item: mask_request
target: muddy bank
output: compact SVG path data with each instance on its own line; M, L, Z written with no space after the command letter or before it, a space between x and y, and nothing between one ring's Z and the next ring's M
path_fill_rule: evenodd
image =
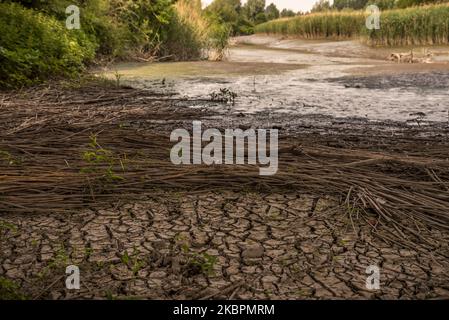
M434 63L426 64L400 64L385 60L391 52L384 49L373 49L352 41L309 41L258 36L238 38L230 48L226 62L200 62L117 65L118 73L123 74L121 81L140 88L156 88L162 92L174 92L193 99L205 99L222 88L226 88L236 93L238 98L232 108L227 108L226 112L249 114L263 113L273 115L281 113L289 116L302 116L306 119L318 115L324 117L364 119L368 121L395 121L413 125L415 117L410 114L425 113L425 120L434 123L447 121L448 99L447 81L449 70L446 60L447 51L444 47L432 49L441 53L435 56ZM209 109L222 112L221 106L208 105ZM192 103L189 107L202 108L201 103ZM105 74L113 79L115 70ZM421 48L414 55L418 55L425 49ZM408 48L394 48L400 51Z
M291 37L256 34L258 35L241 36L231 39L231 44L235 46L243 45L253 46L275 50L287 50L315 54L320 54L329 57L352 58L374 60L378 60L380 64L388 58L392 52L409 52L413 50L415 57L421 57L429 53L434 57L432 61L443 64L449 62L449 46L407 46L385 47L375 47L366 45L359 41L355 40L342 40L338 41L332 40L307 40Z
M274 64L262 62L241 62L219 61L193 61L191 62L148 63L130 63L120 64L115 68L117 73L127 81L134 80L138 82L141 79L170 79L188 77L186 78L194 77L199 78L213 76L224 76L253 75L276 74L285 71L304 68L306 65L284 63Z

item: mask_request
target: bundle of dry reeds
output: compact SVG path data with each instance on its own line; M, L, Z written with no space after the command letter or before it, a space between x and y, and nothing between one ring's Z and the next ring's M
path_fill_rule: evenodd
M180 166L171 164L169 157L170 146L168 133L175 124L202 116L199 112L188 108L174 107L175 98L140 90L117 88L92 87L88 89L67 90L63 93L42 89L20 93L4 93L0 98L0 214L11 212L58 212L74 210L120 199L129 200L144 194L152 194L169 190L185 190L192 192L215 189L278 191L296 191L340 197L350 218L360 214L367 218L374 229L384 224L392 226L403 239L420 236L420 230L437 229L447 231L449 227L449 149L444 142L407 137L381 139L368 132L357 134L358 145L344 144L350 137L304 135L300 137L281 136L278 173L271 176L259 176L257 167L248 165ZM387 141L381 149L376 142ZM336 146L332 146L336 140L343 142Z

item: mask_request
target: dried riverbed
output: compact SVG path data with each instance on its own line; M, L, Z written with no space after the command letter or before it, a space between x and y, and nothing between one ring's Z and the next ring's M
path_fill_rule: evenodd
M372 51L353 43L330 43L251 37L238 40L242 43L230 49L229 61L126 65L118 66L122 81L145 90L87 84L78 88L43 87L11 94L2 94L2 113L15 116L1 122L0 151L0 298L11 296L39 299L95 298L100 299L131 298L168 299L240 299L449 298L449 233L447 229L449 163L447 112L446 67L444 63L418 67L392 64L381 59L384 51ZM169 134L175 127L190 129L192 120L203 120L204 127L227 128L278 128L280 133L280 165L278 175L265 179L258 177L255 169L238 166L180 167L169 163ZM127 154L127 162L112 169L125 179L111 184L94 185L99 174L83 175L83 153L88 149L92 134L97 134L98 144L116 154ZM65 289L65 267L69 264L79 265L81 273L81 290ZM235 105L211 101L209 94L225 86L238 93ZM366 268L371 265L380 267L380 290L368 290L366 286ZM392 72L395 68L414 74L409 76Z

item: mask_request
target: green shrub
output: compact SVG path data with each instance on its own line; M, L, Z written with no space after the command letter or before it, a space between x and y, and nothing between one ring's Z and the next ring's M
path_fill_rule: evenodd
M118 37L120 49L125 52L125 56L132 52L137 54L142 53L149 55L158 55L161 44L167 36L167 28L173 16L174 11L170 0L135 0L131 1L127 0L111 0L110 3L109 17L113 25L118 30L113 34L122 34Z
M24 300L27 298L20 290L20 286L16 283L11 280L6 278L2 276L0 276L0 300Z
M222 56L229 34L228 27L206 18L203 14L200 0L65 0L5 0L0 5L0 87L12 88L36 83L54 76L74 76L84 69L87 63L99 55L110 59L159 56L168 55L177 60L189 60L201 58L210 48L219 52L218 57ZM80 10L80 20L81 28L77 30L69 30L64 26L67 18L66 9L69 5L77 5Z
M16 87L36 82L55 75L73 76L82 70L84 63L94 59L96 44L89 39L81 30L68 30L62 22L30 9L26 9L16 3L0 3L0 28L2 35L0 39L0 87Z
M208 58L215 60L222 60L224 56L226 50L228 46L228 42L230 34L232 29L230 25L217 23L212 22L209 27L208 32L208 43L207 47L213 51L213 55Z
M133 36L126 24L120 21L121 11L128 8L124 5L130 1L114 0L111 1L107 0L20 0L16 1L9 1L19 3L27 8L36 10L54 18L64 23L67 17L66 8L70 5L75 5L79 7L80 13L81 31L88 37L90 41L97 44L97 53L101 55L116 57L125 56L128 49L132 47L132 42Z

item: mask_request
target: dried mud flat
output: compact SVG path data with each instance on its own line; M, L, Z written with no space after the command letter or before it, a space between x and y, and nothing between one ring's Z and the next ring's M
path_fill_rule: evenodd
M357 226L354 232L349 219L337 201L330 198L309 196L301 193L279 194L220 192L203 192L196 195L185 193L169 193L162 197L150 197L134 203L113 205L97 210L85 210L69 215L52 214L3 216L4 220L15 226L14 231L2 232L2 254L0 273L20 284L20 289L31 297L51 299L86 298L211 299L304 299L335 298L434 298L449 297L448 260L429 252L421 252L385 242L374 236L369 225L361 219L353 221ZM81 274L81 290L67 290L64 286L64 265L69 263L79 265ZM381 271L381 289L377 291L367 290L365 269L370 265L378 265ZM448 234L433 234L447 244Z
M213 112L206 107L213 102L202 101L204 108L186 108L193 102L144 90L104 87L96 85L78 89L42 88L2 96L2 131L0 146L2 152L0 190L0 278L7 295L39 299L97 298L200 299L231 298L235 299L406 298L449 298L449 234L447 227L449 204L447 189L449 153L446 124L434 123L417 125L315 116L273 117L269 125L281 131L279 174L263 180L247 168L234 167L182 168L168 165L168 133L175 127L189 127L193 119L200 119L209 127L266 127L265 113L249 116L227 110L225 114ZM123 171L113 168L126 179L99 189L91 186L104 178L102 173L80 174L81 155L88 147L92 132L98 134L99 144L113 152L126 151L130 162ZM65 267L70 264L79 265L81 274L81 290L65 290ZM365 286L368 265L380 266L380 290L369 291Z

